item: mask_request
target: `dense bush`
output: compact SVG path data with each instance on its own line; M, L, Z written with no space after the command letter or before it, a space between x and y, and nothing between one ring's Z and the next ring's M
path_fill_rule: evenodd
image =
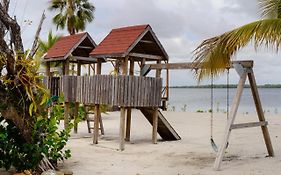
M63 108L59 105L54 105L51 110L49 117L47 112L43 112L42 117L38 117L33 128L32 139L31 143L26 142L19 133L17 127L10 121L5 120L3 117L0 117L0 167L8 170L12 166L16 168L19 171L36 168L44 156L48 159L53 163L55 163L60 160L66 159L70 157L70 149L63 150L68 140L70 131L74 124L69 124L69 127L64 130L59 130L59 123L60 119L63 115Z

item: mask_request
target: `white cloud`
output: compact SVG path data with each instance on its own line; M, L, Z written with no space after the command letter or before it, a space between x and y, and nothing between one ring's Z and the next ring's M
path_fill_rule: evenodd
M87 30L98 44L109 32L112 28L130 25L141 24L150 24L170 56L170 62L191 61L191 52L202 40L222 33L244 24L259 19L259 15L257 1L253 0L187 0L142 0L91 0L96 7L95 16L95 21L87 26ZM270 51L262 50L257 53L250 46L237 54L237 58L248 59L255 59L255 71L258 84L269 83L281 83L281 78L279 78L280 71L279 66L281 63L280 55L277 55ZM47 8L48 0L17 0L12 2L10 10L12 14L14 9L19 23L26 19L34 21L29 27L22 22L23 35L26 47L30 47L42 12ZM194 84L193 76L190 72L186 71L176 71L171 74L171 84L175 85ZM54 12L47 11L47 18L44 24L41 37L45 38L49 29L54 28L51 21ZM232 83L237 83L237 76L233 70L231 74ZM225 77L223 77L215 81L221 83L225 83Z

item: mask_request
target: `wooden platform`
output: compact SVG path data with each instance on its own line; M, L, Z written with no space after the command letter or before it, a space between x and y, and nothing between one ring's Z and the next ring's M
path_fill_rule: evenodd
M181 138L178 134L170 124L159 110L158 111L158 122L157 129L158 133L162 138L164 140L169 141L180 140ZM152 126L153 122L153 114L154 110L150 108L139 108L140 110Z

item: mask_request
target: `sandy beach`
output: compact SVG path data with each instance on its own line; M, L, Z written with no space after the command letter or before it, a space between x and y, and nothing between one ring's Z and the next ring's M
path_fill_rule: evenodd
M72 170L76 175L101 174L108 175L112 174L121 175L151 175L155 174L176 175L201 175L224 174L239 175L243 174L248 175L252 174L255 175L263 174L272 175L280 174L281 170L281 134L280 130L281 124L281 116L275 115L265 116L269 124L269 130L275 154L274 158L267 158L267 152L260 127L244 129L233 130L231 134L227 151L220 171L213 171L213 165L216 154L212 149L210 142L210 117L208 113L168 112L163 112L164 115L181 137L181 140L172 142L162 141L160 136L158 136L158 144L151 144L151 138L152 128L148 121L142 115L138 110L134 110L132 120L131 141L126 143L125 151L118 151L119 143L118 139L119 135L119 112L112 112L102 115L105 129L105 135L99 137L99 144L95 145L92 144L92 135L87 132L86 122L80 123L78 134L72 134L67 146L72 150L72 157L64 162L63 167ZM215 114L214 121L214 138L218 146L221 142L223 137L226 122L226 118L224 114ZM247 115L237 114L236 123L245 122L257 121L257 115Z

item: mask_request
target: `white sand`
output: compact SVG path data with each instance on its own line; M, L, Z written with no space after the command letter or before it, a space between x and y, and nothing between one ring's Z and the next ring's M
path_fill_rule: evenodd
M220 171L213 171L213 164L216 156L210 145L210 119L209 114L205 113L163 112L166 118L180 135L183 140L170 142L166 141L164 143L158 135L159 140L158 144L151 144L151 137L152 127L139 111L134 110L132 120L131 142L126 143L125 151L118 151L119 121L120 112L113 112L108 115L103 115L103 119L105 130L105 135L100 137L98 145L93 145L91 135L87 133L86 123L79 123L79 134L73 135L68 144L68 148L72 149L72 158L64 162L64 167L72 170L77 175L99 174L112 175L139 175L157 175L175 175L204 174L208 175L217 174L243 174L247 175L268 174L281 174L281 116L265 116L269 123L269 129L271 138L275 153L275 157L271 158L266 157L267 153L260 127L254 128L234 130L230 137L230 143ZM226 119L223 114L216 114L214 121L214 140L220 145L223 135ZM253 115L238 115L236 122L244 122L257 121L257 117Z

